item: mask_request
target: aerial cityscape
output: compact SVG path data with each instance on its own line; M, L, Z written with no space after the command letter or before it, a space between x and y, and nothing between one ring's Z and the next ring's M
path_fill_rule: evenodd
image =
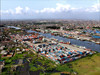
M100 4L99 0L39 0L35 1L31 0L1 0L0 19L0 75L100 75Z

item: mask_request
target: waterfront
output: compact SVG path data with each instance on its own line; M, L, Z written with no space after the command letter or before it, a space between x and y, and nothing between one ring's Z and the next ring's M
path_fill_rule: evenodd
M69 42L69 41L73 44L80 46L86 46L84 47L94 50L92 51L96 51L100 52L100 45L96 44L92 42L87 41L83 41L74 39L70 39L58 36L54 36L49 33L43 33L29 30L29 31L26 32L32 32L39 33L39 34L44 36L48 38L54 38L59 40L63 40L65 42Z

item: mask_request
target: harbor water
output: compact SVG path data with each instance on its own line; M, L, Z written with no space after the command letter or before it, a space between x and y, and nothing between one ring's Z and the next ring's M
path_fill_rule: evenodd
M31 33L29 32L33 33L31 32L39 33L39 34L44 36L48 38L54 38L60 40L58 41L63 40L65 42L69 42L70 40L71 44L72 44L80 46L85 46L85 47L94 51L96 51L100 52L100 45L96 44L92 42L87 41L83 41L74 39L70 39L58 36L54 36L49 33L43 33L29 30L27 32Z

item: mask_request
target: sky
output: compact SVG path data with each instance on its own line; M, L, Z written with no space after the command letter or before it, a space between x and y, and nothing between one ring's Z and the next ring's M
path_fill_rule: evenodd
M10 19L77 19L92 20L100 20L100 0L1 0L0 4L1 2L0 16L2 20L7 19L5 20Z

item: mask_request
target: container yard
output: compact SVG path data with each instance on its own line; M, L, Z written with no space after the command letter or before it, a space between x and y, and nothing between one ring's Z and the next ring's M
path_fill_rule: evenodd
M92 52L85 49L78 48L80 49L70 46L66 45L68 46L63 45L65 46L54 43L51 43L49 44L41 44L36 47L33 47L33 49L37 51L38 52L40 52L38 53L52 60L57 62L58 63L64 63L62 64L69 62L80 58L85 56L89 54L92 54Z
M35 33L33 34L29 34L21 36L19 35L13 35L11 36L13 40L14 39L21 41L22 43L23 44L29 47L39 54L51 60L56 62L57 64L59 63L63 64L68 62L73 61L80 58L88 55L89 54L93 54L92 50L88 49L87 49L84 47L70 44L69 42L58 41L58 40L53 38L49 39L51 38L45 38L44 36L37 34L39 33Z

